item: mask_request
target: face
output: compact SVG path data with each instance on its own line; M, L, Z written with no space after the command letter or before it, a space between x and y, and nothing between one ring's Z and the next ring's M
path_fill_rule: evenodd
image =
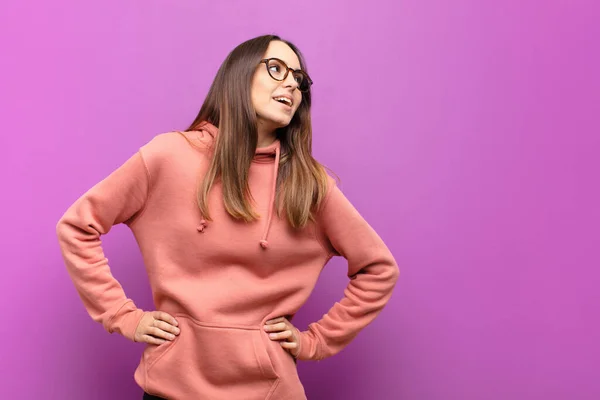
M298 108L302 100L302 94L298 89L298 85L291 71L284 81L277 81L270 76L264 62L257 66L257 68L253 78L251 90L251 98L253 106L257 114L259 132L272 133L275 129L287 126ZM298 58L294 52L288 45L283 42L277 41L272 41L263 57L265 59L275 57L285 62L287 66L295 70L300 68L300 63ZM283 96L287 97L292 101L291 105L274 100Z

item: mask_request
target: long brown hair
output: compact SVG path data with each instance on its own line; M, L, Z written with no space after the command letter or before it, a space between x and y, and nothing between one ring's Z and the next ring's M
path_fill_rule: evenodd
M206 121L216 126L219 130L208 170L198 189L197 199L200 210L207 220L211 220L207 202L208 194L216 180L220 180L223 188L224 207L233 218L249 222L260 218L251 205L252 200L248 179L250 165L254 156L258 140L257 119L251 99L251 87L253 76L271 41L283 41L294 51L300 61L301 70L307 71L305 61L297 46L274 35L264 35L245 41L230 52L220 67L197 117L186 131L195 131L201 122ZM277 185L276 206L279 217L283 211L292 227L301 228L314 219L314 214L324 198L327 190L327 175L323 166L312 157L311 92L302 92L302 101L289 125L275 132L281 144L281 153Z

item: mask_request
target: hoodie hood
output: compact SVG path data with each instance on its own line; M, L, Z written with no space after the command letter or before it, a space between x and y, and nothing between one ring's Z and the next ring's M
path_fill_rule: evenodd
M277 139L269 146L257 148L252 162L268 163L272 163L273 167L272 172L272 180L269 201L268 212L262 236L257 242L265 251L269 246L268 238L273 216L276 193L278 173L280 158L280 149L281 145L279 139ZM209 122L204 121L197 125L196 130L200 131L203 137L208 134L211 138L209 146L214 143L218 134L218 128ZM202 217L196 230L200 233L205 233L208 226L208 222Z

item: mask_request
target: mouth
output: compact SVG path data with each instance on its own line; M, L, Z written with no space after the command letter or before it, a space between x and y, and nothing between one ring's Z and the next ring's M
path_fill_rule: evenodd
M275 97L274 100L286 106L286 107L291 109L293 105L293 103L292 99L289 98L284 96L279 96L281 97Z

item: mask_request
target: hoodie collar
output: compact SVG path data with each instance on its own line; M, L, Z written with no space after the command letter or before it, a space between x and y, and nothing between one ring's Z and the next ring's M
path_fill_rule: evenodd
M272 163L273 167L268 213L263 232L258 244L265 250L269 247L268 236L272 221L275 203L280 154L281 144L278 138L273 143L265 147L261 147L256 149L253 162L266 163ZM196 130L209 134L212 138L213 144L218 134L218 128L209 122L203 121L197 126ZM203 233L208 224L201 214L201 221L196 231Z

